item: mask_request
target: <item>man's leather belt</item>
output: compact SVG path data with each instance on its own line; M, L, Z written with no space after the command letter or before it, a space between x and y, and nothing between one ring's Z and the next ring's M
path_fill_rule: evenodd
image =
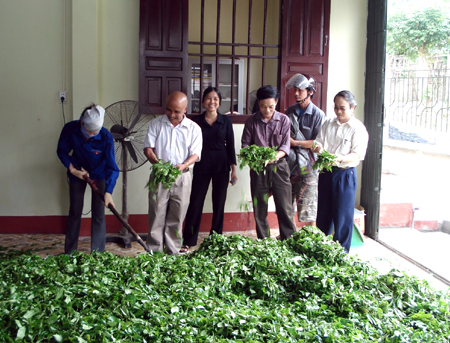
M332 166L332 172L340 171L349 169L351 168L341 168L336 166Z

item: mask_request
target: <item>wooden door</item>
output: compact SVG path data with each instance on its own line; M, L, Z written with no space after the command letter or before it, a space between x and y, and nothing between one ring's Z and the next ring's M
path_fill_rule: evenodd
M294 95L292 90L286 90L285 85L291 76L297 73L303 73L311 75L316 81L316 93L313 102L326 113L326 103L328 68L329 24L330 16L330 0L283 0L282 17L282 33L280 87L280 111L283 111L291 105L295 103Z
M168 94L174 91L181 91L187 94L188 74L188 0L140 0L140 39L139 84L139 102L150 107L155 114L165 114L165 102Z

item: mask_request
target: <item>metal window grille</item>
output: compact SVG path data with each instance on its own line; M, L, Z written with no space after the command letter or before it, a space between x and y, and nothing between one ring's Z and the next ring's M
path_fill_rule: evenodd
M229 17L230 13L224 13L222 0L217 0L216 6L215 41L205 41L205 30L212 29L211 26L205 27L205 19L211 20L205 17L205 5L211 6L212 0L208 0L207 5L205 0L201 0L199 6L197 1L190 1L190 10L200 10L200 26L199 41L189 41L190 50L189 57L199 59L199 70L195 72L199 77L200 95L204 93L204 59L215 59L215 66L216 84L211 85L217 87L220 76L220 59L231 59L231 85L234 85L237 78L235 64L237 59L246 59L246 79L244 88L245 92L245 108L242 114L246 115L252 114L252 108L250 108L250 83L253 78L260 78L261 86L266 84L267 60L276 60L277 65L276 72L277 83L279 78L279 66L278 62L280 54L280 30L279 26L281 9L280 1L271 1L270 5L267 0L232 0L231 18ZM244 6L248 9L246 26L247 30L246 35L240 32L238 38L236 37L237 31L237 16L238 6L248 1ZM275 20L277 25L276 42L271 35L272 43L268 44L268 20ZM236 107L235 87L231 86L230 107L230 114L234 116L234 111ZM226 21L231 22L231 28L221 31L221 26ZM260 59L261 67L258 71L257 66L252 68L252 61ZM192 113L201 113L201 105L196 110ZM271 11L274 7L268 8L276 2L276 11ZM255 19L255 10L262 14ZM241 20L244 16L240 8L239 12ZM197 5L197 9L191 9L193 5ZM228 34L231 29L231 42ZM262 32L260 32L262 19ZM239 22L241 28L243 23ZM263 11L260 10L263 5ZM199 52L190 52L194 50Z

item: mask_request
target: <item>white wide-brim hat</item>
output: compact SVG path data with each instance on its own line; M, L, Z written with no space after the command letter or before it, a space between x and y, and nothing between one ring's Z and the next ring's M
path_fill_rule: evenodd
M93 107L89 109L84 112L82 120L84 124L84 126L86 130L94 133L99 132L102 127L104 120L105 110L103 107L97 105L97 106Z

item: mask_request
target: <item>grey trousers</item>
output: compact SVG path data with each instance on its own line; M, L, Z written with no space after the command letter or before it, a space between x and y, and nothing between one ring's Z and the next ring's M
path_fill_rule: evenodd
M77 180L69 182L70 202L69 216L66 230L65 245L65 254L70 254L75 250L77 250L79 237L84 200L84 196L87 182L78 178ZM91 204L92 213L91 224L91 251L97 250L102 253L105 249L106 237L105 214L105 207L99 196L92 191ZM105 180L103 180L97 184L100 193L104 193L105 185Z
M290 237L296 231L296 227L293 221L292 214L292 192L290 180L290 172L287 160L283 159L275 164L269 164L258 174L252 170L250 171L251 183L251 190L257 234L258 238L263 238L270 237L270 228L267 220L268 208L268 200L271 194L273 195L277 215L279 224L280 234L282 240Z
M178 254L182 244L182 226L187 211L191 191L192 177L189 172L185 172L173 183L170 190L166 189L160 184L156 193L149 192L149 229L146 243L153 252L159 251L163 253L165 245L165 252L171 255Z

